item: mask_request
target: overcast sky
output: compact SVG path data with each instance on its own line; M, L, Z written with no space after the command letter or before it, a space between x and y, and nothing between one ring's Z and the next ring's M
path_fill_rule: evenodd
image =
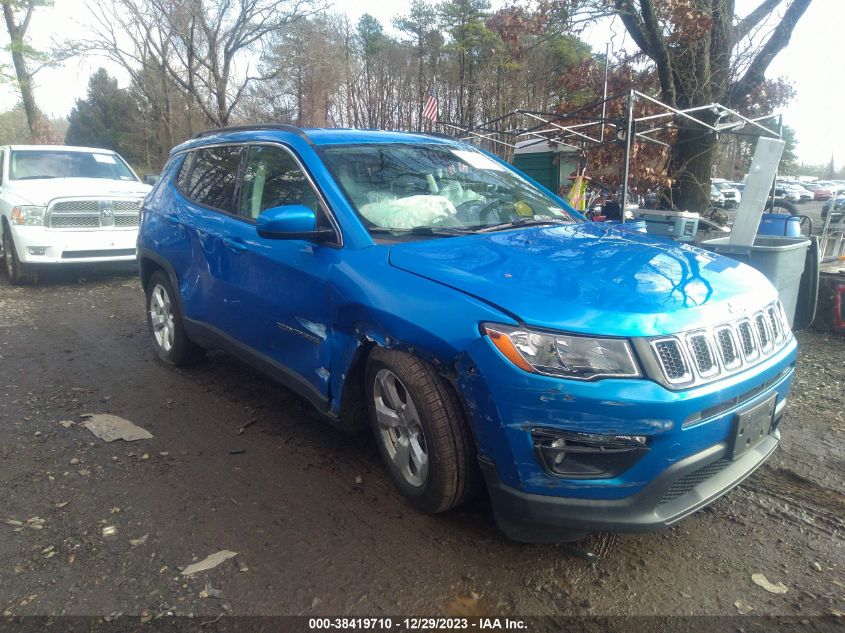
M796 28L789 46L774 61L767 72L768 77L784 76L794 85L797 95L784 112L785 123L795 128L799 144L797 152L800 159L808 163L826 163L833 154L838 166L845 162L845 120L834 117L834 112L840 112L845 104L845 76L842 69L842 46L835 46L835 36L841 37L845 16L845 0L814 0ZM112 65L100 59L88 57L69 61L60 68L43 70L37 76L36 96L41 108L53 117L67 116L77 98L84 97L89 76L98 66L106 66L114 75L122 76ZM34 44L44 47L55 34L70 39L84 38L87 34L86 21L87 11L84 0L55 0L55 7L37 10L31 28ZM394 0L390 2L365 3L354 0L336 0L335 9L346 13L355 21L366 11L379 18L386 27L394 16L407 10L410 0ZM630 43L621 24L617 21L591 29L585 36L596 51L603 52L608 40L615 51ZM0 89L0 109L5 110L13 106L20 97L13 85L2 85ZM737 0L737 11L742 15L758 4L760 0ZM504 3L494 0L494 7Z

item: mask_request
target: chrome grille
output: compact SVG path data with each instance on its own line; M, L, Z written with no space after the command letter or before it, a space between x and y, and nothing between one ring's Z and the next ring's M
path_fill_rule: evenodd
M682 382L688 380L691 376L679 343L673 339L656 341L653 345L667 378L671 382Z
M656 361L665 381L676 388L687 387L718 379L723 376L745 369L762 360L784 346L790 338L790 331L778 301L753 314L751 319L743 317L732 322L720 324L713 328L700 329L679 335L654 338L649 341Z
M775 342L779 341L783 335L783 329L781 325L776 306L771 306L767 308L767 313L774 340Z
M99 215L99 204L97 200L71 200L67 201L61 201L54 204L52 208L52 213L57 214L94 214Z
M95 217L79 215L52 215L50 226L53 228L96 228L100 226L99 217Z
M761 348L764 353L770 350L772 346L772 342L766 322L766 318L762 312L755 315L754 319Z
M47 212L47 220L45 224L48 228L59 229L132 228L137 227L140 222L140 212L142 201L138 199L65 199L52 203Z
M140 222L140 218L138 214L132 215L116 215L114 219L114 227L135 227L139 226Z
M757 357L758 353L757 344L750 323L747 319L740 322L737 327L742 348L742 350L746 360L751 360Z
M736 368L741 362L733 331L730 326L724 326L716 330L716 341L724 367L729 370Z
M712 350L706 334L695 334L688 337L688 344L694 363L699 375L703 377L707 377L718 371L718 364Z

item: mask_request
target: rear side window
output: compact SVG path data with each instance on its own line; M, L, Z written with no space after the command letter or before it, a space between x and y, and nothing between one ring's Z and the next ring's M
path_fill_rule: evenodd
M193 161L194 154L192 153L186 155L180 167L178 175L176 179L176 185L179 190L185 192L187 191L190 173L190 168Z
M187 185L184 190L186 195L192 200L200 204L232 213L234 209L234 198L240 161L241 146L224 146L199 150L196 155Z

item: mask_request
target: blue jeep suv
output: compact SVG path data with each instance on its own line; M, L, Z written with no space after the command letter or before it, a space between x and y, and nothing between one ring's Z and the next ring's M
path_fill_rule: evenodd
M407 501L424 512L440 512L455 507L485 483L499 527L514 540L569 541L594 530L641 531L670 525L727 492L762 464L775 449L796 358L796 344L774 287L755 269L700 249L625 229L588 222L559 198L497 158L456 140L414 134L267 125L209 131L177 147L143 207L138 252L150 331L159 357L173 365L197 361L207 347L223 348L305 397L332 423L348 430L370 425L388 474Z

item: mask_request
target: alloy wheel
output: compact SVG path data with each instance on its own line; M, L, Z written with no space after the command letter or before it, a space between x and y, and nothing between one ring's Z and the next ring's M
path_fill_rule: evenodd
M153 333L156 341L160 348L166 352L170 351L174 344L175 326L171 300L165 288L161 284L156 284L152 291L150 301L150 315Z
M418 411L409 393L397 375L384 367L376 373L373 395L378 426L378 437L385 447L388 457L407 483L415 487L423 487L428 480L429 462L426 442Z

